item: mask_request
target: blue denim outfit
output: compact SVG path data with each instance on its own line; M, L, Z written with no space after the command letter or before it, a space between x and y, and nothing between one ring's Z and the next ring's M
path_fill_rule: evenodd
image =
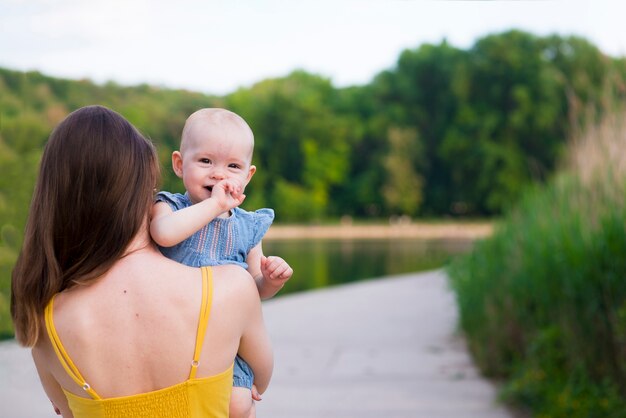
M246 259L249 251L259 243L273 222L274 216L274 210L265 208L250 212L234 207L229 218L216 218L181 243L171 247L159 247L159 249L166 257L192 267L211 266L229 264L235 264L247 269ZM241 357L237 356L234 367L234 386L240 387L251 388L254 378L253 371ZM157 202L161 201L167 203L173 211L179 210L191 206L192 203L187 193L183 194L164 192L159 192L156 197Z

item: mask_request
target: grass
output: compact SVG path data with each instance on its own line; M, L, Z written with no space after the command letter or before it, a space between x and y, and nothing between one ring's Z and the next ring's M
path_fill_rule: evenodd
M452 264L450 272L459 305L461 326L477 362L486 375L505 379L506 383L502 395L505 400L528 407L538 417L626 417L626 152L626 125L622 116L608 118L573 144L564 169L546 187L537 187L526 194L520 203L496 228L493 236L478 244L471 253Z

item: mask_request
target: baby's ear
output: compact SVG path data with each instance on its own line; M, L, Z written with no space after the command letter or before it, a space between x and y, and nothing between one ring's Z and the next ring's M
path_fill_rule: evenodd
M246 183L249 182L255 173L256 171L256 166L252 165L251 165L249 169L249 172L246 181Z
M178 151L174 151L172 154L172 166L175 173L179 178L183 178L183 165L182 154Z

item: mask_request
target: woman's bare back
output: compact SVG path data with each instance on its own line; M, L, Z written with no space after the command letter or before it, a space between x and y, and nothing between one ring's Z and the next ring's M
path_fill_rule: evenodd
M151 248L133 253L120 260L106 275L90 286L78 286L57 296L55 300L54 320L59 335L69 355L90 385L103 398L122 396L148 392L177 384L188 378L192 361L200 311L202 288L201 270L190 268L163 258ZM244 326L241 309L233 309L237 298L245 299L246 281L253 282L244 270L234 266L214 267L214 288L211 318L218 317L220 321L209 321L197 377L216 375L229 367L237 351ZM69 391L81 396L87 395L67 375L60 366L54 368L56 377Z

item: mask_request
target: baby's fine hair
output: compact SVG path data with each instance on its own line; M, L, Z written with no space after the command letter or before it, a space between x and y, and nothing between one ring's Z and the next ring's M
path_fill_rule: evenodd
M190 115L187 119L183 128L181 139L181 151L184 146L186 138L188 138L190 131L195 124L199 122L203 122L207 123L211 126L217 127L229 124L236 125L248 130L253 141L254 141L253 131L245 120L239 115L226 109L220 108L204 108L198 110Z

